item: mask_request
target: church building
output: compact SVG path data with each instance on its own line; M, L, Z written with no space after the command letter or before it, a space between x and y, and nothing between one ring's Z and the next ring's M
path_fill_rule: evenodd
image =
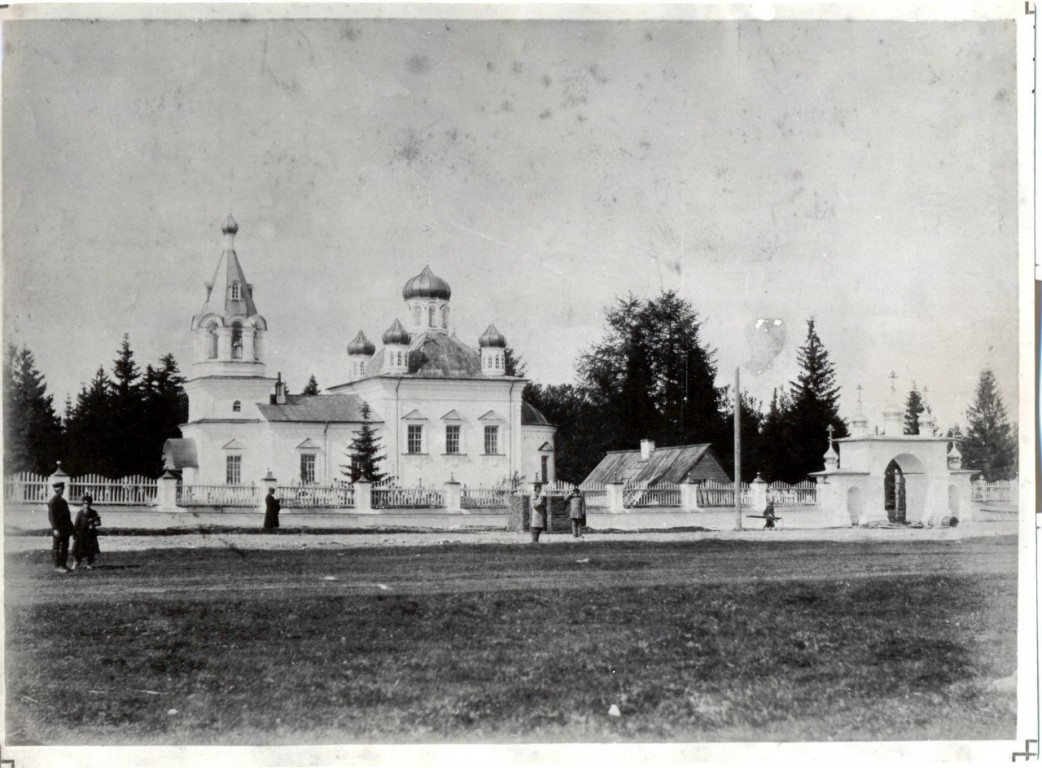
M346 479L342 470L350 463L348 447L368 416L385 456L380 469L402 486L439 485L452 478L471 487L491 487L516 479L554 481L554 439L556 428L520 397L527 379L506 374L506 339L491 323L471 347L449 331L451 287L427 267L403 285L403 318L391 319L378 349L361 330L346 347L344 382L328 388L325 395L291 395L279 376L269 377L265 367L268 327L253 299L253 286L246 279L233 243L238 226L230 215L223 226L224 246L201 309L192 319L193 357L185 389L189 399L189 420L181 426L182 436L163 445L166 467L181 471L185 485L248 485L272 473L281 485L328 484Z

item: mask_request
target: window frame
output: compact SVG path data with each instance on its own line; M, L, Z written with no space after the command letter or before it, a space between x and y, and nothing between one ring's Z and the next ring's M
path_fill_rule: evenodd
M225 484L231 486L242 485L242 454L238 453L226 453L225 472Z
M406 425L406 455L421 455L425 453L424 448L424 433L423 424L416 424L410 423ZM414 434L415 436L415 451L414 448Z
M501 455L499 451L499 439L500 425L496 424L485 424L483 431L483 441L484 455ZM490 443L490 437L493 450L489 451Z

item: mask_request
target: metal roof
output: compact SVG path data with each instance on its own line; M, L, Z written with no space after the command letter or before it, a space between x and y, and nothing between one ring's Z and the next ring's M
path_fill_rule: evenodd
M684 446L656 447L646 461L642 459L640 450L608 452L583 482L598 485L619 481L629 484L653 484L661 482L679 483L689 476L694 480L730 480L709 444L697 444Z
M258 408L263 418L270 422L325 422L360 423L364 421L361 411L363 400L356 394L327 394L325 395L287 395L285 404L258 403ZM382 419L375 414L370 413L370 423L381 423Z

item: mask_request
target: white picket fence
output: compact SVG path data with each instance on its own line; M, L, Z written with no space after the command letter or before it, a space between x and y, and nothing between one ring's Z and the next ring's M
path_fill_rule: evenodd
M155 504L157 493L157 480L139 475L113 479L95 473L68 479L65 498L72 503L78 502L84 494L90 494L95 505L117 506L122 505L147 506ZM4 501L8 503L44 503L52 496L49 477L29 472L21 472L4 478Z
M696 499L700 508L725 506L733 507L735 503L734 492L734 483L706 480L698 486ZM741 503L748 506L751 502L750 487L748 483L740 483Z
M492 509L507 508L509 497L516 493L515 489L508 487L498 487L486 488L478 487L472 488L464 485L461 489L461 506L465 509Z
M660 483L653 486L634 486L624 488L623 502L625 508L658 507L679 507L681 503L681 496L680 485L676 483Z
M391 485L375 484L372 489L372 508L377 509L429 508L441 508L445 506L444 494L441 490L427 487L419 487L407 488Z
M283 509L301 509L322 507L343 508L350 508L355 506L354 489L353 485L345 483L334 483L326 485L309 485L277 486L275 494Z
M179 485L177 496L177 506L252 507L258 507L261 499L260 490L255 484L248 485Z
M987 482L981 480L971 483L971 500L977 502L1017 502L1018 486L1018 480L1010 480Z
M772 483L768 486L768 499L778 506L813 505L817 503L816 491L818 486L811 480L806 480L799 483L792 485L780 481Z

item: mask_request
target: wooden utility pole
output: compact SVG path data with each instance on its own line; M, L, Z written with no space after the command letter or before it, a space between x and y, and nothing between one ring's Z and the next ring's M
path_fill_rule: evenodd
M740 427L741 413L740 390L740 369L736 367L735 372L734 399L734 501L736 524L736 530L742 531L741 499L741 444Z

